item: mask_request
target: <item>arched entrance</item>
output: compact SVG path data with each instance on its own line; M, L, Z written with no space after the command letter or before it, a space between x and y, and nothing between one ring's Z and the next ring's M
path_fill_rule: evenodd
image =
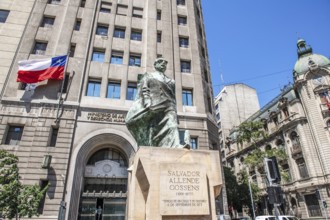
M124 154L114 147L110 145L106 145L101 149L94 153L88 160L85 169L82 193L80 199L80 205L78 217L79 220L102 220L109 219L124 220L125 216L127 192L127 185L128 171L127 173L128 164Z
M135 141L125 133L118 130L108 129L104 129L91 133L83 138L73 151L72 156L73 160L70 166L70 171L73 175L68 175L67 204L68 210L66 218L74 220L79 219L95 219L100 216L100 219L125 219L120 210L126 209L127 185L127 170L129 159L135 152L137 147ZM102 214L97 216L97 207L101 205ZM115 215L109 216L105 214L111 215L111 212L119 215ZM115 207L112 211L108 207Z

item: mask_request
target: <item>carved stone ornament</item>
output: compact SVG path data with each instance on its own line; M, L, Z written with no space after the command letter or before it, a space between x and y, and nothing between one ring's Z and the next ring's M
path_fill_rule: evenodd
M318 69L320 67L310 58L309 57L308 63L309 69L312 71L314 71Z
M102 161L96 162L95 165L87 165L85 171L85 177L108 177L123 178L127 178L128 176L128 174L127 167L123 167L117 162L110 160L104 160Z

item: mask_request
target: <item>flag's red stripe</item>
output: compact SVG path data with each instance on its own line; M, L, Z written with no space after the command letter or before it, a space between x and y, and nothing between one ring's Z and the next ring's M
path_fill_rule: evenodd
M36 83L45 80L50 79L54 79L61 80L63 79L64 67L65 66L59 66L55 67L51 67L46 69L47 70L31 71L25 71L19 70L18 73L17 82L32 83Z

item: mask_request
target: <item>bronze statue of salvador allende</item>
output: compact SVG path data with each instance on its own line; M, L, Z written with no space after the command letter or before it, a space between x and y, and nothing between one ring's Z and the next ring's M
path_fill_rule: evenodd
M171 148L190 148L189 133L185 132L185 144L181 146L180 142L177 119L175 89L175 81L164 74L168 62L163 58L157 58L154 63L155 72L147 72L138 76L138 88L137 95L133 104L129 110L126 117L126 126L137 142L138 146L145 146Z

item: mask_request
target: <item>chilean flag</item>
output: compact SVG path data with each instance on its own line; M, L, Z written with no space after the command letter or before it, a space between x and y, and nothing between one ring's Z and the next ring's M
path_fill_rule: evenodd
M18 64L19 68L18 73L17 82L31 83L35 83L43 81L43 80L52 79L62 80L64 75L64 71L67 60L67 55L63 55L65 56L60 56L46 59L32 60L27 60L19 61Z

